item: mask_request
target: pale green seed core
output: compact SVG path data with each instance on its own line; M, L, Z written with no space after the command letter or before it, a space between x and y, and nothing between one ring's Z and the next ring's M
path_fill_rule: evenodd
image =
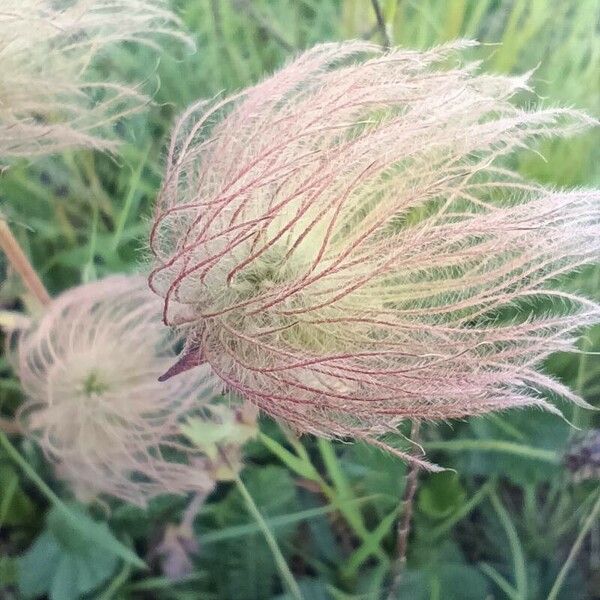
M99 395L107 391L109 387L101 378L97 371L91 371L83 383L82 390L83 388L83 393L86 397L90 397Z

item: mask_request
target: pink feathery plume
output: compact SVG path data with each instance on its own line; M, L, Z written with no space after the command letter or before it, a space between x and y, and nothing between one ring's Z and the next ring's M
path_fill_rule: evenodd
M194 465L197 452L180 434L182 425L197 408L199 399L205 400L220 389L218 381L205 366L165 383L158 383L157 378L173 362L178 341L162 324L160 304L148 289L144 278L136 276L112 276L101 281L73 288L52 301L39 323L18 338L15 355L16 365L26 397L19 416L24 432L36 438L48 459L55 465L58 475L67 481L80 499L88 500L100 494L107 494L143 506L150 498L163 493L209 492L215 484L214 478Z
M600 247L600 193L592 190L555 191L521 179L503 160L542 136L574 134L595 122L584 114L570 109L521 109L510 101L517 92L527 89L527 78L480 74L477 64L457 65L457 52L472 42L458 42L423 52L395 49L387 51L366 42L317 45L259 84L230 98L217 98L191 106L175 126L151 238L156 267L150 277L151 288L164 299L164 322L185 331L188 349L164 378L207 363L224 385L300 431L328 437L353 437L384 446L380 436L393 432L403 419L447 419L530 405L557 411L546 399L550 392L582 405L584 401L539 369L552 352L572 350L579 329L599 321L600 307L589 300L551 286L556 277L598 260Z
M70 147L114 148L112 127L119 119L146 106L149 100L134 87L100 78L92 68L94 59L118 43L127 42L156 46L156 35L164 35L187 42L179 27L179 22L163 0L76 0L69 2L56 2L49 0L2 0L0 11L0 69L2 76L0 87L0 158L5 159L59 151Z

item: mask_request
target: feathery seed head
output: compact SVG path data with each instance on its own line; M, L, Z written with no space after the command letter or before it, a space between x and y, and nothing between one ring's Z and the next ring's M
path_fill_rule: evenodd
M59 476L68 481L79 499L88 499L104 493L141 505L154 496L164 493L207 492L214 486L214 478L192 465L196 451L182 441L180 427L186 417L194 411L199 399L217 393L221 384L204 369L197 369L165 383L158 383L157 378L174 359L177 341L161 323L160 304L148 290L144 278L135 276L112 276L101 281L73 288L55 299L37 325L19 337L15 354L17 370L27 397L20 414L24 430L37 438L48 459L56 465Z
M379 443L374 437L392 431L404 418L445 419L530 404L552 409L543 397L548 390L581 403L575 395L537 369L550 352L572 349L578 328L598 321L600 308L588 300L551 288L550 282L559 275L598 259L600 246L600 194L594 190L554 191L520 179L501 159L541 136L574 133L594 122L584 114L568 109L524 110L511 104L511 96L527 87L527 78L479 74L475 64L457 65L457 52L471 42L460 42L423 52L395 49L387 52L367 42L317 45L259 84L232 97L201 102L189 108L175 127L150 241L156 260L149 284L164 300L164 322L187 331L187 351L166 377L207 362L227 387L301 431L328 436L357 437ZM542 298L551 305L543 315L531 306Z
M161 0L3 0L0 12L0 156L5 159L57 151L72 147L112 148L110 125L126 114L139 110L147 103L147 98L132 87L104 81L94 81L89 74L91 61L106 47L122 41L131 41L154 46L153 34L164 34L186 40L178 30L178 21Z

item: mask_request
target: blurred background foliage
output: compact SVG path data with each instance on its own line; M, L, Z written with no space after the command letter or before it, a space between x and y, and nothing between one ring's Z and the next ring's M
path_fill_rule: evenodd
M483 68L512 74L532 70L533 93L518 99L524 103L577 106L600 117L600 0L379 0L379 20L371 0L173 0L173 5L198 46L195 52L166 39L164 53L126 45L101 56L94 67L102 78L143 79L153 102L146 112L116 126L123 143L117 157L82 151L16 164L0 178L0 207L52 293L112 272L139 270L147 261L146 238L153 200L160 184L165 143L173 117L191 101L251 85L300 50L318 42L354 38L424 48L459 37L479 39L483 45L469 52L469 58L483 61ZM560 418L531 409L425 427L424 445L432 459L454 471L421 476L406 569L397 598L420 600L542 599L547 597L578 600L600 598L600 523L591 512L598 495L598 479L576 477L565 467L564 450L583 435ZM54 600L84 598L233 599L290 598L265 539L235 484L221 484L200 511L192 533L193 545L176 536L172 554L199 546L183 579L169 580L157 549L167 524L179 523L186 499L166 497L154 502L147 512L121 503L76 507L31 443L14 438L19 455L6 443L0 449L0 598L35 598L47 594ZM306 599L385 598L395 547L395 532L405 468L398 460L360 444L329 443L308 438L299 440L265 419L260 437L246 445L246 465L241 477L272 532ZM515 158L523 175L557 186L600 186L598 131L572 139L543 141L538 150ZM546 368L600 408L600 361L593 355L553 356ZM0 357L0 413L10 417L20 402L19 386L4 356ZM590 268L569 278L564 284L598 300L600 296L600 272ZM20 308L17 282L0 262L0 307ZM600 428L599 415L565 406L565 417L583 429ZM598 456L599 438L591 437L571 451L584 462ZM581 349L600 351L600 335L597 330L587 332ZM574 543L579 551L576 560L567 560Z

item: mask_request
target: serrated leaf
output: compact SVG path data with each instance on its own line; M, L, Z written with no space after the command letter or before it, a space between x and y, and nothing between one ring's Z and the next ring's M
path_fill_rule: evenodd
M94 552L93 555L88 554L75 557L74 563L76 567L77 581L78 588L81 590L86 589L93 589L97 587L106 579L106 573L113 573L118 563L115 556L101 552Z
M285 469L274 466L268 466L258 469L246 469L244 476L245 482L248 489L263 516L273 516L286 513L298 509L298 504L295 485L290 473Z

